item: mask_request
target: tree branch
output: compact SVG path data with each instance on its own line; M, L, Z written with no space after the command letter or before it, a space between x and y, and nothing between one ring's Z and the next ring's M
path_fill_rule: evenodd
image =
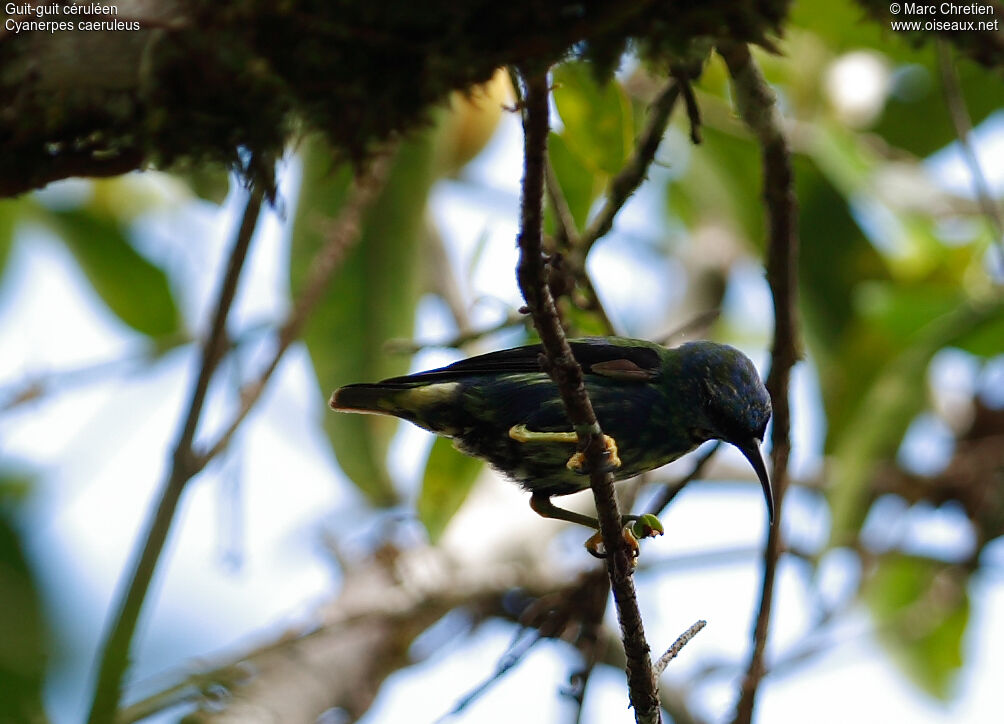
M698 476L722 444L721 441L715 441L707 450L698 457L689 473L678 481L665 484L658 495L649 506L648 511L651 515L659 516L682 489Z
M664 135L673 109L681 91L680 83L672 78L660 92L652 103L648 120L637 142L633 155L608 185L603 205L593 221L581 236L576 262L582 266L593 243L610 231L617 214L629 198L644 180Z
M310 274L290 313L278 333L276 349L271 359L255 379L241 389L241 407L216 441L197 457L201 468L226 448L239 427L259 399L289 346L297 339L345 255L358 239L363 215L382 190L388 175L395 146L391 147L374 156L367 168L355 180L349 194L330 229L326 242L311 261Z
M113 720L121 695L122 680L128 664L129 654L138 619L174 518L175 511L187 481L201 469L193 452L193 441L210 381L226 347L226 320L234 298L245 259L258 219L264 195L263 188L255 187L250 194L219 291L210 331L203 346L201 365L174 451L171 470L162 488L159 501L146 530L142 547L139 551L104 642L88 721L92 724L110 724Z
M791 370L799 356L797 305L797 209L790 153L774 95L744 44L723 43L717 46L729 69L735 91L737 109L761 146L763 170L763 191L768 217L768 233L766 273L774 302L774 337L771 355L771 366L766 385L772 401L773 419L771 436L773 481L776 499L777 522L770 527L764 557L764 571L760 602L753 635L753 647L737 705L735 724L747 724L751 721L758 687L764 675L764 654L769 626L777 564L782 549L781 534L782 506L788 482L787 468L790 449L790 414L788 392Z
M388 172L391 153L387 151L376 155L366 171L357 178L324 246L315 257L304 289L279 332L276 351L256 380L243 388L241 406L219 437L203 451L196 450L194 439L209 382L225 350L226 340L225 323L263 198L263 191L255 189L249 201L221 288L210 333L204 348L202 364L182 430L175 448L173 464L118 614L105 644L90 717L90 723L110 722L121 696L121 686L137 621L185 485L228 445L236 431L258 400L286 351L299 334L347 250L357 238L363 214L382 188Z
M558 387L570 421L579 438L579 449L584 453L598 514L600 528L607 554L607 563L625 647L630 698L637 722L660 722L659 706L654 677L632 579L633 560L623 539L621 521L611 474L603 472L605 449L603 436L584 385L582 373L565 338L547 285L542 248L542 229L545 157L548 130L548 84L546 71L522 72L526 86L524 122L525 143L520 232L518 239L520 259L517 269L519 285L542 341L545 352L545 368Z
M964 159L969 168L974 190L980 207L990 226L992 237L998 256L999 273L1004 277L1004 219L990 189L971 141L972 123L954 64L946 40L938 39L936 43L944 96Z
M704 620L698 620L679 636L664 654L655 662L654 669L657 676L661 675L671 661L682 651L683 647L699 633L708 623Z
M490 616L513 619L511 592L515 588L533 598L577 590L582 583L559 575L542 560L525 566L495 560L476 567L461 565L442 550L415 546L403 551L388 547L346 569L342 589L304 624L251 649L224 658L201 670L182 675L182 680L125 708L115 724L123 724L188 703L205 704L183 720L192 724L239 722L243 724L314 724L324 712L336 707L345 710L355 721L369 709L385 678L412 662L409 650L417 636L452 610L464 607L477 620ZM440 574L430 579L428 570L435 570Z
M258 163L244 172L272 180L270 160L280 155L292 130L306 127L323 131L337 150L360 160L373 145L425 123L431 111L452 92L486 81L500 65L554 63L574 50L600 56L634 38L642 50L678 47L693 37L722 35L753 41L779 31L788 3L767 3L751 7L733 0L708 0L698 5L663 0L617 3L589 0L577 4L571 16L564 5L521 0L501 6L487 1L429 4L417 14L410 3L388 2L376 16L368 3L311 4L278 2L236 3L118 0L120 15L139 25L133 32L0 32L0 175L0 195L14 195L69 175L104 175L152 165L165 168L176 162L215 162L239 167L248 150Z

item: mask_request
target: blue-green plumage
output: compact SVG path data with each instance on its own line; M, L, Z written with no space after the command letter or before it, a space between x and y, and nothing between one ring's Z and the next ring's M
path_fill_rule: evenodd
M771 516L773 507L769 483L758 448L771 413L769 396L749 358L730 346L709 342L695 342L671 349L642 340L609 337L570 340L571 350L583 369L585 384L602 430L615 441L621 464L612 472L618 481L664 465L710 439L720 439L739 447L760 477ZM548 497L576 492L589 486L589 478L566 465L576 448L574 442L538 434L572 431L556 386L539 366L540 344L479 355L443 368L368 384L347 385L334 392L330 403L333 409L394 415L451 438L462 452L483 458L537 496ZM522 437L513 430L520 425L531 434Z

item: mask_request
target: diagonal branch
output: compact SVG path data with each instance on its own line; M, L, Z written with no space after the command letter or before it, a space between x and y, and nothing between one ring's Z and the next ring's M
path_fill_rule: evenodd
M298 337L346 254L358 238L364 214L383 188L388 174L394 147L390 147L375 157L365 171L356 178L323 247L311 261L310 275L285 322L279 330L276 348L270 360L255 380L245 385L241 391L241 407L215 442L197 456L201 468L226 448L239 427L259 399L288 348Z
M649 505L647 512L658 517L678 494L691 482L698 477L706 465L721 446L721 441L715 441L707 450L698 457L689 473L676 482L664 485L655 499Z
M993 243L997 249L1000 273L1004 275L1004 217L994 199L971 140L972 123L949 47L945 40L937 39L936 44L944 94L951 118L965 162L969 167L975 194L981 209L990 226Z
M238 428L259 398L287 349L298 336L347 250L357 238L363 214L382 188L388 171L390 152L377 155L366 171L357 178L324 246L313 261L311 275L279 333L276 351L257 379L243 389L241 407L219 437L203 451L196 450L194 439L210 380L226 348L225 324L263 199L263 193L256 189L248 203L216 305L211 330L204 347L201 367L174 454L172 468L146 535L145 541L113 625L105 643L89 721L93 724L112 721L121 696L121 689L136 624L183 491L187 483L227 446Z
M685 645L691 640L708 624L704 619L697 621L678 637L665 653L657 660L654 667L657 676L661 675L668 665L682 650Z
M652 103L650 113L645 127L640 135L633 154L625 165L611 181L607 189L603 205L592 222L581 236L578 261L582 263L594 243L611 230L616 215L629 198L644 180L665 132L673 109L681 91L680 83L673 78L660 92Z
M776 499L777 518L781 519L782 505L788 482L787 468L790 449L790 411L788 393L791 370L799 356L797 305L797 252L798 248L797 209L790 152L774 95L744 44L723 43L717 48L728 66L734 87L737 109L760 144L762 153L764 196L768 217L768 234L766 272L774 303L774 337L771 355L771 366L766 385L773 404L772 445L772 466ZM769 626L777 565L782 548L781 526L778 522L770 528L764 556L764 571L759 609L754 628L753 647L737 705L734 724L747 724L751 721L758 687L764 675L764 654Z
M88 721L92 724L112 723L121 695L122 681L128 664L129 653L139 616L166 540L171 528L178 503L186 483L199 469L192 447L197 426L204 404L209 382L223 355L226 345L226 320L234 298L245 259L258 219L264 195L263 188L257 187L251 191L220 288L210 331L203 346L200 369L174 451L170 473L162 488L159 501L146 530L142 547L138 553L126 586L120 597L117 611L104 642Z
M659 705L651 661L632 579L633 561L621 534L621 520L611 474L603 472L605 446L602 433L584 385L582 372L564 336L547 283L542 248L543 199L547 135L549 130L548 109L548 83L546 71L522 72L526 87L524 122L525 145L520 231L518 239L520 258L517 270L518 282L545 349L545 368L558 387L569 419L579 438L579 446L585 455L587 468L591 470L591 483L607 557L607 564L625 647L630 698L637 722L660 722Z

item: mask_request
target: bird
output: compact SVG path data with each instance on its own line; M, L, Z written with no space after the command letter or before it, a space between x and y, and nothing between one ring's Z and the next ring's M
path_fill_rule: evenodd
M770 524L774 517L774 499L760 448L771 413L771 399L749 357L730 345L698 340L671 349L650 341L611 336L570 339L569 348L582 369L584 384L604 434L607 468L618 481L661 467L714 438L736 446L752 466L761 484ZM473 356L444 367L369 383L348 384L334 391L328 405L336 411L396 416L437 434L451 438L459 452L481 458L531 493L530 507L544 517L560 519L599 529L595 518L558 507L550 499L587 489L591 481L556 385L543 369L543 345L534 344Z

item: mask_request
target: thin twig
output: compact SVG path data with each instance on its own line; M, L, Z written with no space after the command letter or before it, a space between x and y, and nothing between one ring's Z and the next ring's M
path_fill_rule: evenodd
M422 250L425 255L424 272L429 278L430 285L436 293L446 304L450 311L460 335L471 333L472 328L467 299L456 276L442 235L433 221L426 215L424 227Z
M587 298L586 308L594 313L608 335L617 335L616 327L610 318L588 273L584 266L580 269L575 269L575 275Z
M736 709L734 724L749 724L752 718L758 687L764 675L764 654L769 626L777 564L782 549L780 520L788 479L787 467L790 450L790 412L788 394L790 373L799 356L797 305L797 210L790 150L782 129L782 121L773 94L745 44L722 43L718 49L729 69L735 91L736 107L762 148L763 191L768 217L768 234L766 272L774 303L774 336L771 354L771 366L766 385L773 405L772 444L772 468L778 521L769 530L764 556L764 570L760 602L753 635L753 646Z
M652 103L648 120L636 144L633 155L608 185L603 205L593 221L583 233L579 247L579 265L583 263L589 250L596 241L610 231L616 216L627 200L644 180L666 130L673 108L680 93L680 84L674 78L660 92Z
M469 692L462 697L447 713L435 720L435 724L439 724L459 714L471 704L486 693L493 685L497 683L522 660L543 637L539 632L526 629L519 629L516 634L507 651L497 662L495 671L486 679L478 684Z
M386 342L383 347L386 352L393 354L412 354L430 348L456 349L483 338L525 324L527 320L525 316L515 311L509 311L501 322L490 327L479 329L472 329L465 332L460 332L451 338L440 341L427 341L404 339L391 339Z
M554 210L557 224L559 248L562 246L574 248L580 245L579 235L574 218L555 171L549 157L545 161L545 178L548 197Z
M1004 218L992 194L971 141L972 123L947 41L937 39L936 44L944 94L951 118L965 161L969 168L975 193L981 208L990 225L992 237L999 256L1000 272L1004 277Z
M721 441L716 441L707 450L698 457L689 473L681 479L673 483L664 485L658 497L651 502L648 512L655 516L659 516L683 488L697 477L721 445Z
M214 309L213 321L203 348L200 368L173 455L171 470L163 486L157 506L149 522L139 551L104 642L88 721L92 724L112 724L121 696L122 680L129 661L129 654L138 619L174 518L177 506L186 483L199 469L192 447L210 380L223 355L226 345L226 320L234 298L245 259L259 216L265 191L258 186L251 191L233 246Z
M708 623L704 620L698 620L679 636L669 648L654 664L654 670L657 677L661 675L671 661L679 654L683 647L699 633Z
M326 244L313 261L311 275L287 320L279 330L277 350L258 378L242 391L242 406L220 437L202 453L194 449L194 438L209 382L225 350L226 341L225 328L226 317L233 300L240 272L262 203L263 193L256 189L249 200L220 293L211 331L204 348L202 364L179 440L175 447L172 469L164 488L126 594L105 645L89 721L93 724L111 721L121 695L121 683L135 626L185 484L226 447L235 432L260 396L286 350L297 337L348 247L357 237L362 213L382 187L388 161L386 154L376 158L367 172L358 179Z
M520 259L517 269L518 282L543 344L547 371L558 387L569 419L579 439L579 447L585 457L605 548L608 554L606 559L625 648L630 697L637 723L660 722L660 712L654 676L632 579L633 561L621 533L621 521L611 474L603 472L606 449L603 436L584 385L582 372L565 338L547 285L542 250L542 228L545 162L548 127L548 83L546 71L523 73L525 85L524 132L525 136L520 233L518 239Z
M653 339L660 344L666 345L672 342L676 338L690 335L705 334L710 326L721 316L721 308L715 308L697 315L681 325Z
M269 362L254 381L244 386L241 392L241 407L214 443L197 456L202 467L227 447L237 430L257 402L290 345L297 339L347 252L358 238L363 215L382 190L388 174L393 154L392 149L388 149L373 158L368 167L355 180L347 198L329 231L324 245L311 261L310 274L292 310L278 333L276 349Z
M690 135L691 141L694 145L698 145L702 143L702 136L701 132L702 122L700 110L690 79L682 73L678 74L674 73L680 85L690 125Z
M545 180L549 198L554 208L558 226L557 243L559 251L573 257L581 246L581 240L562 188L548 157L545 166ZM607 335L616 335L616 330L604 306L586 269L583 256L583 262L572 264L572 274L586 296L586 308L595 313Z

